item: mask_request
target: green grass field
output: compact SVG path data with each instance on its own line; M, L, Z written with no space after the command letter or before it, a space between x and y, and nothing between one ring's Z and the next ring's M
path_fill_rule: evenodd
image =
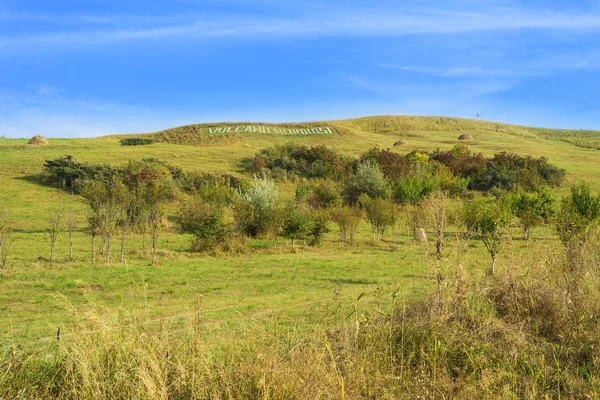
M435 263L431 257L424 256L410 238L405 221L402 217L392 244L389 231L380 247L371 247L368 227L363 223L355 248L339 249L336 232L329 233L323 246L290 254L289 244L285 243L274 251L268 241L250 241L251 252L245 255L213 257L188 253L190 238L174 231L162 233L159 244L159 266L152 267L142 254L127 254L125 266L115 259L111 266L89 265L89 236L85 230L83 202L76 196L63 195L57 190L40 185L36 180L44 161L69 154L81 161L121 164L130 159L157 157L188 170L231 172L242 175L240 162L265 147L286 141L332 146L345 154L356 155L372 147L391 148L402 153L417 150L449 149L456 144L458 135L464 132L472 133L475 139L467 144L474 150L489 155L501 151L544 157L567 171L566 185L557 192L564 193L572 182L586 181L596 190L600 189L596 174L600 159L600 151L578 146L547 133L539 137L538 130L514 127L478 121L446 119L430 120L417 117L372 117L356 120L330 122L341 132L332 136L278 136L253 133L230 141L210 142L195 146L157 142L149 146L121 147L118 142L121 136L90 139L53 139L49 147L29 147L24 139L0 139L0 205L9 209L14 221L15 241L4 277L0 281L0 332L3 345L14 343L33 343L50 339L58 328L69 323L69 312L54 296L62 295L77 307L91 302L147 312L156 320L166 319L175 325L199 307L208 324L220 326L253 324L276 315L284 316L291 325L296 321L317 325L325 322L328 307L341 298L347 306L352 298L363 292L368 294L362 302L374 304L383 301L395 285L403 285L406 292L419 292L430 283ZM49 246L43 229L49 208L60 194L66 205L73 208L76 222L74 261L68 261L68 238L65 232L59 239L57 264L51 268L40 257L48 257ZM468 264L470 268L483 268L487 263L487 256L480 244L473 239ZM552 246L559 245L549 228L539 228L535 235L547 239L537 243ZM442 263L442 268L453 262L453 238L449 234L448 259ZM281 184L285 196L292 197L293 183ZM515 252L527 253L523 243L515 240ZM409 143L401 147L391 147L399 137ZM126 246L131 249L131 237ZM508 250L501 255L508 258Z
M460 133L471 133L475 139L467 144L475 151L490 155L502 151L548 158L550 162L567 171L565 186L555 191L558 196L566 193L571 183L587 181L595 192L599 190L600 151L594 148L600 139L600 132L580 132L518 127L481 121L430 117L371 117L363 119L306 124L310 126L332 125L338 133L328 136L280 136L255 133L208 140L198 138L204 125L195 128L183 127L170 132L147 134L161 141L148 146L124 147L118 144L123 135L86 139L51 139L49 148L29 146L26 139L0 139L0 207L9 209L13 222L15 241L5 270L0 278L0 349L18 346L46 351L53 348L58 329L67 338L77 315L98 307L116 310L126 318L138 318L176 333L199 315L205 341L216 343L249 339L256 332L269 332L274 323L290 332L326 329L342 323L355 307L371 311L384 310L396 289L406 299L420 297L435 285L437 272L459 264L478 275L488 266L489 257L482 244L475 239L470 240L466 254L458 250L452 227L447 230L446 258L438 262L431 254L433 243L424 249L412 242L405 216L400 217L393 239L388 231L379 247L372 246L369 227L363 221L355 246L340 248L335 229L328 233L322 246L291 252L290 244L283 240L275 250L269 240L250 240L247 254L210 256L188 252L191 237L178 233L174 226L160 236L158 264L151 267L149 257L143 251L127 252L125 264L118 261L118 238L114 238L114 257L111 265L89 263L90 237L86 230L83 203L80 198L39 184L37 178L45 160L70 155L79 161L120 165L131 159L155 157L188 170L242 174L242 162L262 148L287 141L310 145L321 144L334 147L344 154L355 156L375 146L399 152L445 150L457 144ZM550 226L533 230L533 240L526 244L516 227L512 240L508 239L499 257L498 269L520 262L534 262L539 255L561 246ZM49 209L60 197L75 215L74 260L68 260L68 236L65 230L58 240L57 261L51 268L43 258L49 257L49 245L44 230ZM292 198L295 183L279 184L284 197ZM409 142L405 146L391 147L400 138ZM128 236L125 248L132 249L132 240Z

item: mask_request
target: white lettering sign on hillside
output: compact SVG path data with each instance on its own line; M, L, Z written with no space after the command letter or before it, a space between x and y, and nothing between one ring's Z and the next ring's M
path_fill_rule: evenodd
M288 128L254 125L239 125L237 126L228 126L210 127L205 129L205 132L211 135L216 134L239 133L257 133L262 134L285 135L330 135L335 133L333 128L325 126L321 127L299 128Z

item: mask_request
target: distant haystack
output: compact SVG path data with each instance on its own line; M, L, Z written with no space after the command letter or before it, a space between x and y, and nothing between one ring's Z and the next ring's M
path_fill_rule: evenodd
M401 146L409 144L407 143L409 142L403 139L400 139L395 142L393 146Z
M473 136L471 134L467 133L463 134L458 137L458 140L469 141L473 140Z
M45 146L49 146L49 142L42 136L40 135L36 135L28 141L29 146L30 145Z

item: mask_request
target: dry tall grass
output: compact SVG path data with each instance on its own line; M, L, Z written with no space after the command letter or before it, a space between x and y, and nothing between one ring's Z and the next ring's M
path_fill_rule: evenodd
M210 343L204 336L200 312L190 318L184 331L170 332L155 321L134 319L123 312L93 307L84 312L73 308L77 321L70 332L59 333L54 352L36 352L21 350L16 345L5 356L0 366L0 398L117 399L145 398L158 399L255 399L458 398L462 399L503 398L600 398L600 273L598 269L598 246L588 243L569 253L574 259L566 260L563 252L549 250L535 262L517 261L494 277L474 278L459 265L452 269L427 298L408 302L395 293L384 310L361 311L359 298L345 324L334 329L306 332L272 329L256 332L238 340L225 339Z

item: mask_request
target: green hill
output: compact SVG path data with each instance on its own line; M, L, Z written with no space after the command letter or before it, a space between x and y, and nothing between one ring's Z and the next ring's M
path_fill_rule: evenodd
M600 149L600 131L590 130L570 130L528 127L473 119L441 117L401 116L373 116L354 119L323 121L304 123L269 124L265 123L214 123L196 124L177 127L149 134L155 137L159 141L168 143L187 144L197 145L214 141L235 141L243 138L244 133L233 132L229 134L219 134L215 135L208 132L209 128L244 126L252 125L258 127L278 127L292 129L304 129L325 126L333 128L340 135L349 135L365 133L372 133L396 136L413 135L422 132L463 132L487 134L494 133L499 133L528 138L539 138L564 141L585 148Z

